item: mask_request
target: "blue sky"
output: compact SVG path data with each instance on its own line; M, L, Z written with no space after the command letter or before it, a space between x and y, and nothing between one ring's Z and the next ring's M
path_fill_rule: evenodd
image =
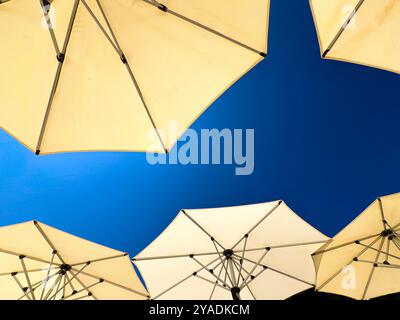
M284 199L295 212L331 237L359 214L375 197L400 191L399 104L399 75L375 69L339 62L321 60L316 36L308 1L272 1L271 10L269 52L267 59L246 75L230 89L193 125L192 129L211 128L255 128L255 170L252 176L235 176L234 166L185 166L181 165L152 166L147 163L145 153L78 153L36 157L4 132L0 132L0 226L35 219L66 231L127 252L133 255L139 252L165 228L181 208L196 208L238 205Z

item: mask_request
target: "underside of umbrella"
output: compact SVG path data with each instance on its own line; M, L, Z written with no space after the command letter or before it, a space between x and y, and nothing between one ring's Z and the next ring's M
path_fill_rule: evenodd
M197 210L183 210L162 234L133 260L139 269L146 283L152 299L174 299L203 300L208 299L223 300L284 299L306 289L313 287L315 275L311 257L313 251L327 241L326 237L305 222L295 214L281 201L237 207Z
M329 242L312 255L317 271L316 290L324 292L338 294L361 300L373 298L394 293L400 292L400 194L393 195L379 198L372 204L357 218Z
M355 63L400 73L400 37L398 36L400 32L400 2L395 0L311 0L310 1L318 34L322 56L325 58Z
M221 94L245 73L265 57L267 48L269 0L180 0L160 2L153 0L18 0L2 0L0 4L0 126L37 154L80 151L136 151L165 152L171 149L181 135L206 109Z
M127 254L73 236L35 221L0 228L0 300L112 300L116 299L129 300L142 300L147 299L147 292L138 278Z

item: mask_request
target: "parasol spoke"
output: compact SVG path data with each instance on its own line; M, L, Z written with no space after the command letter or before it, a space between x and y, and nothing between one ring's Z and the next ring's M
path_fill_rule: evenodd
M224 252L220 252L219 251L215 252L205 253L191 254L173 255L166 256L162 256L146 257L140 258L136 257L131 260L134 261L140 261L155 260L168 259L177 258L181 258L193 256L197 257L200 256L205 256L212 255L221 254Z
M26 280L28 285L31 296L33 300L36 300L35 294L34 294L31 281L29 275L27 271L26 265L24 261L25 256L21 255L19 258L21 263Z
M53 45L56 52L56 55L59 56L60 52L59 46L57 41L56 36L54 32L54 28L52 24L51 19L49 15L50 6L50 2L47 0L40 0L41 5L43 10L44 17L50 34Z
M221 285L216 282L214 282L206 278L201 276L198 274L197 274L194 276L200 279L210 283L219 287L225 290L230 291L229 289Z
M120 56L121 61L124 63L128 72L142 103L148 117L156 133L160 143L164 151L168 154L168 150L161 136L153 116L150 111L150 110L146 101L142 90L124 53L120 46L118 41L107 16L105 13L104 9L99 0L97 0L97 4L104 19L113 38L114 42L110 39L107 33L102 26L99 21L98 24L108 39L113 43L115 48ZM98 20L93 13L92 15L97 22ZM90 9L88 5L87 8Z
M379 240L380 240L382 236L379 233L379 236L375 239L367 246L356 255L356 257L355 257L345 265L344 266L344 267L351 264L369 249ZM317 288L316 287L316 291L319 291L329 283L341 273L343 268L341 268L336 272L322 284Z
M202 269L209 271L210 274L215 278L216 278L217 282L218 281L222 280L213 273L215 272L211 272L210 270L208 270L206 266L198 260L196 258L192 257L193 260L202 267ZM214 269L223 264L224 263L220 262L212 269Z
M241 270L246 272L248 275L248 273L242 266L242 263L237 262L236 259L232 259L234 265L236 269L239 273L239 277L238 286L239 284L240 278L241 278L243 282L245 280L243 276L239 270L238 263L242 267L241 269ZM254 300L257 300L250 287L250 286L247 285L247 283L245 283L245 288L246 286L252 296Z
M224 251L225 249L225 247L220 244L210 233L206 230L190 215L184 210L182 210L182 213L191 221L201 230L209 237L214 244L218 244ZM219 252L218 248L216 251Z
M364 2L366 0L360 0L350 15L344 23L335 37L329 45L328 48L324 51L323 56L324 57L328 56L327 55L333 48L344 32L357 13L360 8Z
M90 261L92 265L93 264L99 262L101 262L114 259L120 258L128 256L127 252L122 254L115 255L113 256L107 257L96 259ZM69 265L72 267L74 267L88 263L87 262L86 260L85 262L81 262Z
M247 237L246 235L245 240L242 252L242 256L241 260L243 260L246 250L247 246L248 236ZM237 285L239 285L240 277L241 277L241 273L243 265L243 263L240 263L240 271L239 269L238 274Z
M51 91L46 110L42 124L38 140L36 147L36 154L39 155L41 150L41 147L51 109L53 102L58 86L59 81L65 58L69 42L74 24L80 1L79 0L75 0L68 26L67 33L65 38L63 47L61 53L57 56L58 64Z
M167 7L156 0L142 0L145 2L156 7L162 11L170 14L180 19L189 23L205 30L211 33L227 40L246 49L258 54L265 58L266 54L266 53L262 52L234 39L223 34L194 20L184 16L168 8Z
M77 295L78 294L83 292L86 291L89 293L92 293L88 290L104 282L103 278L102 280L101 278L100 280L86 287L70 294L66 296L63 296L62 300L65 300ZM65 288L65 283L64 286Z
M278 201L278 203L270 210L264 215L262 219L257 222L239 241L231 248L234 249L240 244L240 243L244 238L249 236L251 232L252 232L262 223L281 205L283 201Z
M325 250L318 251L312 254L312 256L314 256L322 254L338 249L343 248L343 247L355 244L357 244L362 241L371 239L375 237L380 237L381 235L381 233L377 233L379 234L376 234L364 237L357 240L346 242L342 244L329 248Z
M269 251L270 250L265 250L265 252L263 254L255 264L252 269L251 268L250 274L254 274L252 273L256 270L257 266L261 266L260 264L261 262L267 254ZM244 282L246 283L251 276L249 275L245 278Z
M193 273L182 279L173 285L156 296L157 297L152 298L152 300L154 300L158 298L176 287L193 276L194 276L194 274L199 272L205 268L201 268L199 269ZM215 259L206 265L205 264L206 269L208 267L218 260L218 259L219 258Z
M46 289L47 283L49 279L49 277L50 271L53 265L54 260L56 253L57 252L53 251L52 254L51 260L48 268L44 284L41 294L40 299L41 301L43 298L43 296Z
M372 278L374 274L377 263L379 259L380 253L381 255L381 250L384 244L385 240L385 238L382 238L381 243L380 243L378 252L376 255L376 257L368 278L365 288L363 293L362 300L364 300L367 294Z
M217 280L214 285L212 291L210 295L209 300L211 300L217 286L218 280ZM224 269L222 263L220 266L220 269L217 277L220 278L221 274ZM221 282L223 283L222 280Z
M90 7L87 3L86 0L81 0L82 3L89 13L103 34L107 39L111 45L115 50L118 55L121 56L121 51L120 49L114 41L110 37L105 29Z

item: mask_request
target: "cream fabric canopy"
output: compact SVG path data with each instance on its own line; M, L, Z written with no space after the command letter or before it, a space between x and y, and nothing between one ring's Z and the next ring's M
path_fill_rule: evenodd
M115 299L130 300L140 300L147 299L147 292L136 275L132 264L127 254L76 237L38 222L33 221L25 223L0 228L0 300L82 300L111 300Z
M154 0L7 0L0 2L0 126L37 154L77 151L140 151L167 152L182 134L213 101L246 72L266 56L267 46L269 0L166 0L161 4Z
M369 299L388 294L400 292L400 193L380 198L373 203L358 217L328 243L314 254L314 259L317 271L316 289L320 291L343 295L358 299Z
M302 220L281 201L246 206L199 210L183 210L162 234L133 260L143 276L152 299L187 299L191 300L214 299L284 299L313 286L315 274L310 254L329 239Z
M325 58L333 59L361 64L400 73L400 0L310 0L311 5L318 33L322 56Z

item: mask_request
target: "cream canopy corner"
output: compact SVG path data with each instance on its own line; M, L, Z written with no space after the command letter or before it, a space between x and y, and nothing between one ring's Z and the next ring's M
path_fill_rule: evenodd
M38 154L81 151L137 151L164 152L169 150L184 132L205 110L212 102L245 73L265 57L267 50L269 0L166 0L162 3L155 0L1 0L0 5L0 126L30 149Z
M356 299L369 299L388 294L400 292L400 193L388 196L382 197L374 202L358 217L328 243L317 251L313 256L317 270L316 289L320 291L343 295Z
M0 300L140 300L147 299L148 294L135 272L129 256L125 253L102 246L74 236L35 221L0 228Z
M311 5L318 34L322 56L325 58L356 63L400 73L400 1L396 0L310 0Z
M133 260L143 276L152 299L193 300L213 299L274 300L285 299L299 292L313 287L315 275L311 254L329 239L302 220L281 201L267 203L244 206L213 209L191 210L182 210L166 230Z

